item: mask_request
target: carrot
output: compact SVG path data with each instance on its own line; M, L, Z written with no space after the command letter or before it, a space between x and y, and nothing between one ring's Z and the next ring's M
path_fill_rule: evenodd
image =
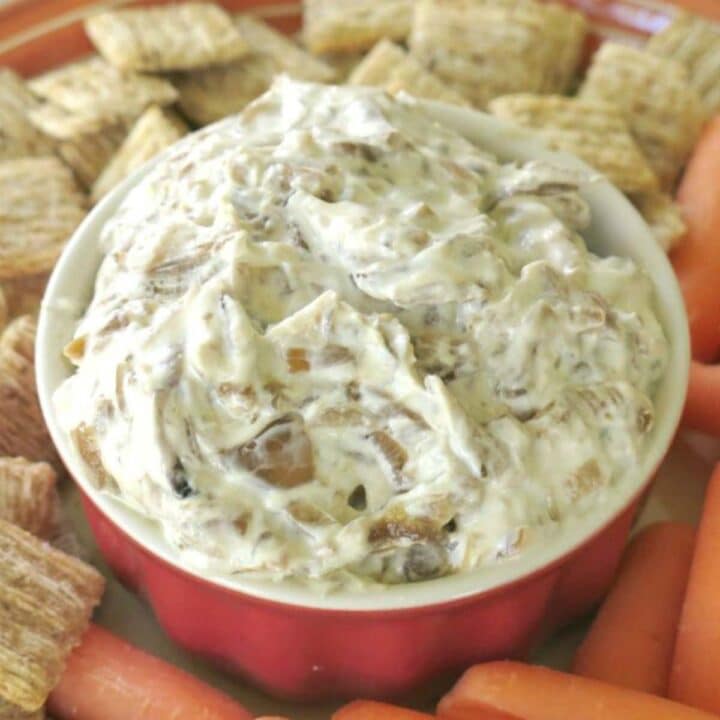
M695 534L692 525L666 522L652 525L642 531L628 547L615 582L574 659L573 672L617 685L660 695L666 694L676 632L690 568Z
M710 363L716 358L720 344L720 304L717 293L717 279L720 274L720 195L717 188L720 184L720 116L716 116L706 127L695 148L678 190L677 200L683 211L688 228L687 234L670 256L678 277L685 300L690 326L693 358Z
M332 716L332 720L433 720L433 716L420 712L389 704L367 700L356 700L338 709Z
M571 675L543 667L508 661L479 664L466 672L451 691L442 699L438 707L438 714L441 720L476 720L480 717L493 717L481 713L498 712L530 720L717 720L716 716L657 696L587 678Z
M720 6L718 6L717 0L671 0L671 4L682 8L686 11L699 15L704 16L710 19L720 20Z
M697 362L691 362L688 392L682 422L687 427L720 437L720 365L708 365Z
M435 720L434 716L406 708L390 704L367 700L356 700L342 707L333 714L331 720ZM513 716L493 711L474 713L473 720L521 720Z
M173 720L180 718L196 718L204 720L250 720L251 714L226 695L173 666L131 645L104 629L91 625L78 648L71 654L61 681L51 694L48 703L49 713L60 720Z
M720 463L715 468L707 489L702 518L698 530L696 546L690 572L687 591L680 619L669 685L669 697L720 714L720 478Z

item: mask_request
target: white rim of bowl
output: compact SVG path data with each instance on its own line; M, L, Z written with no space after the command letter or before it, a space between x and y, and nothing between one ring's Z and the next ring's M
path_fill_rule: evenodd
M87 265L88 252L100 258L97 248L100 229L132 188L163 158L161 154L120 184L91 211L69 241L50 278L40 313L36 350L36 370L40 405L52 438L66 466L84 493L108 519L148 551L182 572L231 591L262 600L317 610L383 612L435 606L496 592L543 573L580 548L629 507L650 480L670 446L682 413L689 371L689 334L681 292L668 259L653 239L643 219L625 197L605 180L599 179L581 190L593 209L608 207L612 213L593 213L593 223L587 234L590 246L595 235L604 237L605 253L633 257L644 266L656 288L657 309L670 344L668 368L655 399L657 418L644 460L637 467L629 468L622 491L612 494L608 502L574 520L554 536L517 556L492 566L418 583L336 591L325 594L293 581L263 581L205 571L185 565L177 552L166 542L158 524L129 509L125 504L97 490L87 478L87 471L76 456L55 417L52 396L56 386L72 372L60 354L91 295L98 263L82 271L83 262ZM419 106L441 124L454 129L503 160L548 160L592 173L589 167L573 156L548 151L531 132L479 112L404 96L403 100Z

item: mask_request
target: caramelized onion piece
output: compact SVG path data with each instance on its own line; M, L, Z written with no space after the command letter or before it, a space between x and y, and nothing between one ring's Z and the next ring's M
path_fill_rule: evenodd
M86 464L91 470L95 476L98 486L103 487L113 483L113 479L106 470L103 464L97 442L96 434L94 429L84 423L82 423L70 433L80 455Z
M389 464L392 469L394 474L399 474L403 468L408 459L407 451L397 441L384 431L381 430L370 433L370 437L375 445L380 451Z
M286 360L288 367L290 373L297 373L309 371L311 366L304 348L289 348L286 353Z
M176 461L169 478L170 485L173 492L179 499L186 499L198 493L190 481L182 461L178 458Z
M279 488L292 488L311 481L314 475L314 463L311 443L304 427L302 417L294 413L290 413L273 422L254 438L237 449L237 460L242 467L258 476L268 483Z
M447 555L445 549L435 541L426 543L415 543L408 549L403 568L403 573L406 580L412 582L425 580L445 574L447 567Z
M294 519L301 523L315 525L327 525L332 521L331 517L314 506L301 500L294 500L287 505L287 510Z
M586 495L602 487L605 483L602 472L597 460L593 459L587 461L566 479L565 483L568 493L573 500L577 500Z
M329 344L316 352L318 364L325 367L343 364L353 361L354 357L352 353L347 347L336 344Z
M442 536L442 531L430 517L408 516L402 508L396 507L387 512L384 516L374 523L369 530L368 539L370 543L382 543L390 540L405 539L416 541L427 541L434 540Z
M287 350L285 356L289 372L293 374L303 372L307 372L314 367L325 368L348 363L353 360L353 356L349 349L343 346L335 344L330 344L317 350L309 351L301 347L292 347Z
M86 348L86 336L81 336L76 338L75 338L66 345L63 351L64 356L74 364L79 365L84 356Z
M349 506L357 511L364 511L367 507L367 496L365 486L361 484L355 487L348 497L347 502Z

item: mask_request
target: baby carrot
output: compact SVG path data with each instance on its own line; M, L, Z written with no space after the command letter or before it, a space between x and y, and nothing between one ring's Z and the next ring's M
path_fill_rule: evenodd
M250 720L251 714L226 695L175 667L142 651L98 626L91 625L78 648L71 654L61 681L51 694L48 703L49 713L60 720L176 720L180 718L196 718L204 720Z
M394 705L380 702L365 700L356 700L342 707L333 714L331 720L436 720L434 716L424 713ZM500 713L493 710L478 710L473 716L473 720L521 720L517 717L504 713Z
M713 435L720 437L720 365L707 365L697 362L691 363L688 392L682 421L685 426Z
M708 486L688 583L688 587L680 619L669 685L669 697L720 715L720 476L720 463L715 469Z
M687 583L695 535L693 527L685 524L665 522L652 525L644 529L629 545L614 584L574 659L573 672L617 685L660 695L666 694L676 632Z
M711 362L716 359L720 345L720 304L717 293L717 279L720 274L720 193L720 116L716 116L706 127L694 151L679 187L677 201L682 208L688 228L687 234L673 252L671 258L683 292L690 325L693 357L704 362Z
M389 704L367 700L356 700L338 709L332 716L332 720L433 720L433 716L413 710Z
M438 707L438 714L441 720L476 720L480 717L505 717L509 714L527 720L718 720L717 716L653 695L587 678L572 675L542 667L507 661L480 664L467 671L450 692L441 701ZM495 716L482 714L489 712L504 713Z

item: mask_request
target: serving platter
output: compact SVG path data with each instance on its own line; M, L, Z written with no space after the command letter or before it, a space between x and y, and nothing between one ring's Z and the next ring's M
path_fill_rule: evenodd
M65 508L87 556L108 578L107 592L96 616L97 622L125 637L133 643L183 668L234 696L254 714L283 715L297 720L326 718L339 703L301 705L269 697L236 677L185 652L170 641L156 622L148 605L113 578L94 544L82 510L79 495L71 483L66 482L61 489ZM100 6L151 4L145 1L112 0L93 2L86 0L14 0L6 4L0 3L0 66L8 65L26 75L33 75L86 54L91 49L81 27L82 18ZM654 488L637 523L637 527L659 520L697 521L707 479L714 463L720 459L720 443L696 434L680 432L659 471ZM667 5L650 0L613 1L577 0L571 3L582 8L593 20L596 37L612 35L632 42L633 32L649 33L659 29L668 21ZM558 668L566 668L588 624L587 619L553 635L535 649L532 660ZM296 32L300 23L299 4L261 0L223 0L220 4L233 11L250 9L286 32ZM448 687L453 678L442 678L410 696L397 699L404 704L430 710L437 699ZM720 4L714 0L683 0L682 5L720 21ZM628 13L633 13L633 31L626 31ZM155 0L152 4L159 4L168 0Z

